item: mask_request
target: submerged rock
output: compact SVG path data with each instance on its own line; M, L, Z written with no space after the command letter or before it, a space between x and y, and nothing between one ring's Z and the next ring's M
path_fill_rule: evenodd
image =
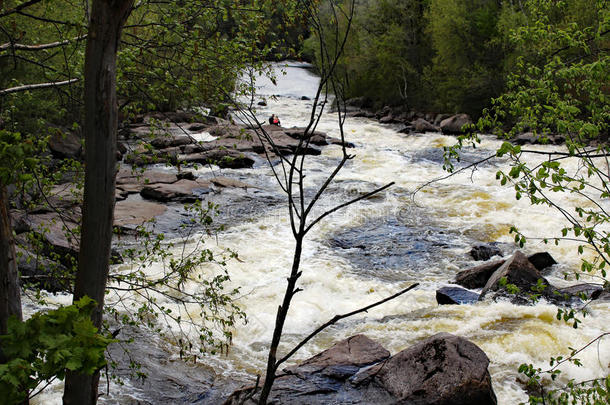
M488 370L489 360L483 351L468 340L446 333L439 333L389 358L389 353L376 343L361 334L343 341L297 366L284 370L288 373L277 377L268 402L278 404L416 404L421 405L444 404L464 405L468 404L495 405L497 401L491 385L491 378ZM235 391L224 404L254 404L258 395L254 386ZM372 363L377 363L372 366L365 366Z

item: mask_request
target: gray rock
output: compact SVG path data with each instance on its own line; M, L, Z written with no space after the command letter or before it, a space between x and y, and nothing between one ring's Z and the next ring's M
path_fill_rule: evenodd
M164 202L170 201L189 202L195 201L201 198L202 195L211 192L210 183L206 181L183 179L171 184L154 184L149 186L145 186L140 193L142 197Z
M464 287L472 289L475 288L483 288L489 279L493 274L506 260L497 260L480 265L457 273L455 279L455 283Z
M516 251L513 256L506 260L504 264L497 269L489 279L481 292L480 300L490 296L494 299L500 297L509 297L513 303L520 304L531 302L530 295L535 293L553 301L560 300L560 296L556 294L557 290L540 273L522 252ZM500 286L500 280L505 278L508 284L512 284L519 288L519 292L515 294L508 294L504 288ZM531 288L537 285L539 279L546 286L542 292L535 291Z
M477 261L485 261L489 259L494 256L498 256L502 257L503 255L502 251L499 247L494 244L484 244L473 247L469 253L472 258Z
M529 256L528 259L534 266L537 270L541 271L556 264L558 264L551 255L547 252L539 252Z
M465 339L445 333L441 333L425 340L389 358L386 350L362 335L355 336L337 344L332 348L304 362L298 366L286 369L287 374L277 377L268 403L281 404L371 404L464 405L468 404L493 405L497 403L491 384L491 379L488 371L489 359L477 346ZM259 393L254 393L254 386L235 391L224 404L254 404ZM369 367L365 365L377 363Z
M457 114L452 116L441 121L440 126L442 132L448 134L459 134L464 133L463 126L468 124L472 124L471 118L466 114Z
M441 130L440 129L424 119L420 118L419 118L414 121L410 124L412 125L415 132L421 132L419 133L428 132L438 132Z
M54 128L51 132L48 143L49 148L55 157L62 158L71 158L76 159L80 158L82 151L82 146L81 139L73 133Z
M495 405L497 400L491 384L491 378L488 370L489 360L485 353L476 345L463 338L446 333L439 333L397 354L384 362L374 366L355 376L351 381L356 386L368 385L368 389L379 387L391 394L397 403L424 405L432 404L461 405Z
M472 304L477 302L480 294L458 287L442 287L436 291L436 300L439 305L451 305Z

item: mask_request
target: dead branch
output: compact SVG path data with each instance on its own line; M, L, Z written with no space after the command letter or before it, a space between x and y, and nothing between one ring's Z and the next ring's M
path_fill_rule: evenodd
M350 317L363 312L367 312L368 310L383 304L394 299L419 286L419 283L415 283L407 288L400 291L390 296L364 307L342 315L336 315L328 321L320 326L304 339L300 342L287 354L282 358L276 362L276 368L286 361L310 340L322 331L328 327L343 319Z
M0 96L1 96L13 93L31 90L36 90L40 89L49 88L59 87L64 85L68 85L79 81L78 77L64 81L34 84L26 85L19 86L2 90L0 90Z

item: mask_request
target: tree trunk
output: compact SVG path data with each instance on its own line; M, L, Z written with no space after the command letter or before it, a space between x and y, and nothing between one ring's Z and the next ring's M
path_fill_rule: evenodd
M122 27L131 10L133 0L95 0L92 5L85 59L85 87L84 91L85 115L84 129L85 137L85 162L86 166L81 238L78 270L75 284L74 301L86 295L98 303L92 315L92 321L96 327L101 328L104 297L110 259L113 224L113 214L115 198L116 154L116 142L118 122L118 115L116 93L116 56ZM81 405L96 404L99 372L91 376L71 373L67 375L63 403L67 405Z
M13 234L9 213L8 202L8 194L6 186L2 185L0 188L0 335L7 334L7 322L9 317L13 315L22 320L22 315L19 281ZM0 352L0 362L3 361Z

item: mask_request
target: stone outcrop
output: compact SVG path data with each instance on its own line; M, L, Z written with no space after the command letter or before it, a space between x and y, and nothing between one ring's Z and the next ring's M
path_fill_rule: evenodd
M285 370L286 374L277 377L268 403L283 404L308 404L321 403L344 404L394 404L398 403L423 405L442 404L464 405L468 404L495 405L497 401L491 385L491 378L488 371L489 360L483 351L468 340L446 333L439 333L388 358L389 353L379 345L362 335L355 336L338 343L331 348L298 365ZM253 386L234 392L224 404L255 403L258 394Z

